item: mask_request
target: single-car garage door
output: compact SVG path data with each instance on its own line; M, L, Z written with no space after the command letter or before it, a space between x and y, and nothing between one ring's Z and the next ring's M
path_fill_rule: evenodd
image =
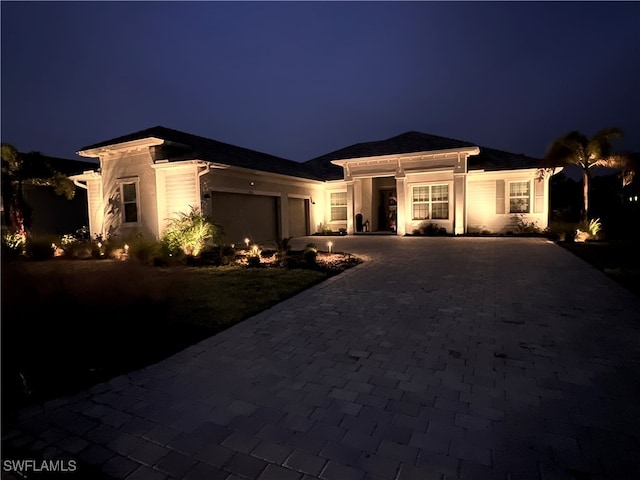
M289 237L297 237L309 235L308 218L308 200L299 198L288 198L289 206Z
M256 243L273 241L279 238L278 225L278 219L277 198L270 196L253 195L219 192L212 192L212 218L213 222L222 226L225 233L225 243L242 243L246 237Z

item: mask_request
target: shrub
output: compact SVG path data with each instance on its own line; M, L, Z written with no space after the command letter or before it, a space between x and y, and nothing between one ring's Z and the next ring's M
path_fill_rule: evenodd
M602 226L599 218L597 219L593 219L588 223L586 231L593 237L597 237L599 233L602 229Z
M573 242L575 238L576 232L578 228L578 223L573 222L557 221L552 221L549 225L545 232L547 236L551 239L555 241L568 242Z
M252 245L247 256L247 265L252 268L259 267L261 263L261 250L258 245Z
M291 249L290 243L291 237L284 237L281 239L276 239L277 246L276 259L279 266L286 266L286 260L289 253Z
M317 265L317 252L318 254L317 246L313 243L308 243L303 252L303 258L305 262L309 265Z
M234 247L230 245L225 245L219 246L218 245L207 248L201 252L200 256L201 264L205 264L217 266L229 265L234 263L236 255Z
M58 242L58 238L53 235L36 235L30 234L27 238L25 246L25 252L28 257L34 260L41 261L53 259L56 247L56 242Z
M125 242L128 247L128 257L144 264L159 266L168 264L172 256L171 252L167 250L163 244L154 240L149 239L141 234L139 234ZM180 256L174 260L178 261L182 258ZM123 242L122 247L126 244Z
M329 235L333 233L332 229L327 225L322 223L321 222L318 226L317 231L320 234L325 235Z
M199 211L196 207L191 207L191 211L188 213L179 212L170 222L162 238L162 243L169 252L173 254L180 252L186 255L195 257L199 255L205 247L208 239L221 240L222 232L220 228L207 220Z
M25 254L26 240L26 235L22 233L13 232L9 232L7 229L3 228L2 233L2 254L11 257L16 257Z
M542 231L538 225L536 221L527 222L523 215L517 215L513 217L514 223L515 233L521 235L531 235L540 234Z
M419 226L418 231L420 235L431 236L439 236L446 235L446 229L435 224L431 222L424 222Z

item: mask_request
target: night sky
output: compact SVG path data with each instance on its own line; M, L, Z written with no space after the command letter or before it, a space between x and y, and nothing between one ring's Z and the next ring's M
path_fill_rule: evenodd
M640 2L96 2L1 2L1 137L22 151L37 151L50 156L74 158L81 147L157 125L161 125L301 162L355 143L381 140L412 130L449 137L507 151L541 157L552 140L573 129L591 135L603 127L617 126L626 133L618 147L640 151Z

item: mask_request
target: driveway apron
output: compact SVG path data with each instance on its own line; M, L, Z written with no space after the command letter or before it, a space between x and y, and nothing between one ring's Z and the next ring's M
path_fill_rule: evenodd
M321 249L331 239L335 249L363 256L365 262L159 363L100 384L84 392L23 410L17 427L3 436L7 445L29 448L46 459L78 462L77 473L92 467L116 479L384 480L433 479L640 479L640 299L561 247L540 238L461 238L376 236L302 237L293 240L294 249L313 242Z

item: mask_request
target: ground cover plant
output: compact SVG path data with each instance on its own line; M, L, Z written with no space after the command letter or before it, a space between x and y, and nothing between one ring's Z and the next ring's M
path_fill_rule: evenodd
M45 261L20 260L4 261L2 268L2 403L4 428L18 408L71 393L112 377L156 362L229 327L359 263L360 259L349 254L318 252L310 258L311 245L304 252L287 251L288 266L271 260L277 256L265 251L253 269L242 254L237 255L238 261L222 266L203 264L197 266L177 265L157 267L135 261L54 259Z

